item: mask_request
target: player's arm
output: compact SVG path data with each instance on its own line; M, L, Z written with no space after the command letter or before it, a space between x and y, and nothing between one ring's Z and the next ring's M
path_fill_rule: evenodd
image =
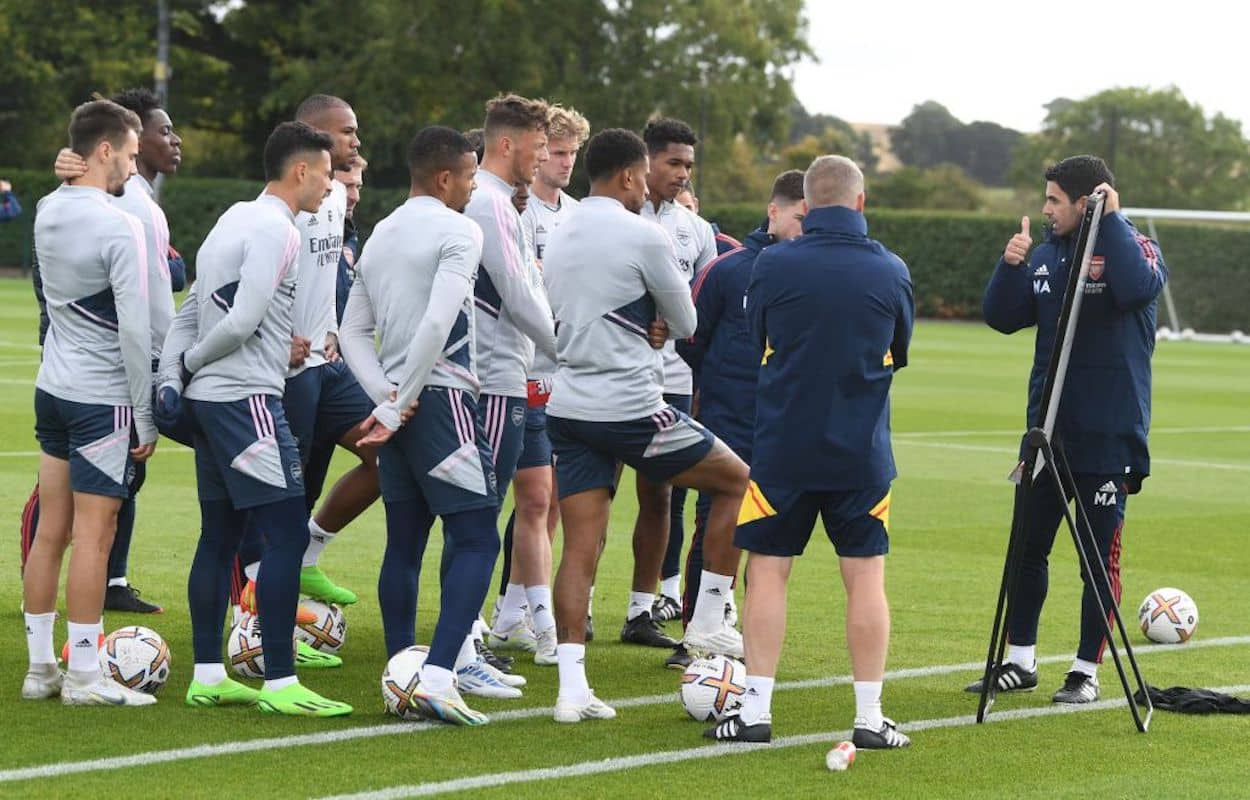
M17 197L13 192L7 181L0 181L4 188L0 192L0 220L10 220L15 218L21 214L22 208Z
M726 300L724 296L723 271L716 268L716 264L709 264L700 275L694 284L693 297L697 319L695 334L688 339L676 341L677 352L696 372L700 370L705 355L717 328L725 307Z
M42 348L50 325L50 319L48 314L46 298L44 292L36 242L32 240L31 251L31 274L34 294L39 308L39 319L38 342ZM32 239L36 235L32 232Z
M1032 245L1028 216L1021 219L1021 230L1011 237L986 287L983 299L983 315L987 324L997 331L1008 334L1035 325L1037 321L1036 307L1032 288L1028 252Z
M361 269L351 287L340 327L339 344L343 358L362 388L375 404L383 403L388 399L393 388L381 365L375 345L376 324L376 312L364 282L364 273Z
M553 359L556 358L553 314L547 299L539 283L533 280L517 242L518 237L522 234L519 216L509 204L506 208L495 209L487 224L482 226L484 231L488 224L496 229L485 235L482 247L481 263L500 295L503 308L520 330L532 339L537 347Z
M751 336L757 347L766 351L768 343L767 320L767 311L773 290L771 275L771 265L773 257L766 249L755 261L744 302L744 308Z
M244 239L244 258L240 270L240 278L233 304L225 316L203 335L199 342L184 353L184 364L191 373L195 373L205 365L220 359L238 349L257 329L263 320L285 270L293 268L291 264L298 251L299 233L292 225L278 226L272 225L267 228L258 226Z
M473 274L480 260L481 246L476 236L466 233L449 236L441 246L438 268L432 283L430 296L405 357L405 375L398 387L395 399L381 403L374 409L373 418L390 431L398 430L401 425L401 409L410 408L418 399L429 378L429 374L442 353L455 322L464 307L464 301L471 291Z
M172 387L179 395L187 388L182 384L181 367L181 357L195 342L198 335L198 305L197 284L192 284L182 304L172 321L163 344L157 373L156 384L158 388Z
M701 243L700 250L696 257L692 274L692 285L702 271L715 260L719 255L716 244L716 235L710 223L695 215L700 224L701 236Z
M656 303L658 316L667 323L669 339L686 339L694 334L697 324L697 317L689 286L681 273L673 246L667 235L657 227L655 232L648 231L651 239L643 244L642 278L648 292Z
M174 293L181 291L186 287L187 272L185 260L171 244L168 248L167 261L171 283L171 289Z
M1158 297L1168 277L1167 269L1157 243L1139 233L1121 213L1114 212L1105 215L1100 225L1098 240L1105 259L1104 279L1118 308L1125 311L1135 311L1146 307Z
M900 260L898 264L900 271L896 287L896 312L894 334L890 349L894 371L896 372L908 365L908 350L914 327L915 307L913 287L908 270Z
M148 296L148 276L147 253L142 223L131 215L125 214L123 220L105 240L103 256L109 270L109 280L117 313L119 342L132 405L134 427L142 453L135 453L136 457L147 458L157 439L157 431L152 417L151 398L152 383L150 310Z

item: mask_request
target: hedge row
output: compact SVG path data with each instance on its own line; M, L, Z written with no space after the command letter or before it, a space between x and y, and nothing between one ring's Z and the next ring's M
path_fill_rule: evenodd
M1018 218L957 212L870 210L868 214L870 234L900 255L911 268L919 313L925 317L972 318L979 316L982 289L1008 238L1018 229ZM1171 270L1171 289L1183 324L1204 331L1250 330L1250 228L1160 222L1158 231L1165 259ZM161 199L171 223L171 240L192 266L196 250L219 214L234 201L253 197L262 189L259 183L241 180L178 178L165 183ZM26 211L18 220L0 225L0 266L26 266L29 262L30 225L36 200L56 186L51 174L0 169L0 176L12 181ZM760 224L763 208L755 203L707 207L704 214L729 233L740 238ZM356 214L365 231L403 201L405 190L366 186ZM1160 322L1167 322L1161 308Z

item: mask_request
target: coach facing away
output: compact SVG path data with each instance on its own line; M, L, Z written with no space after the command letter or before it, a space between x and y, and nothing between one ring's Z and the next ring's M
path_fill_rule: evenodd
M1168 275L1157 243L1140 234L1122 214L1112 174L1100 157L1081 155L1067 158L1046 170L1043 212L1051 225L1042 243L1033 251L1028 217L1022 219L1020 231L1012 236L986 287L983 306L986 323L1005 335L1036 325L1035 352L1028 393L1027 427L1039 426L1043 390L1077 238L1088 195L1099 191L1105 194L1104 211L1094 248L1054 433L1065 452L1115 597L1103 590L1103 607L1120 599L1119 558L1127 495L1138 492L1150 468L1147 438L1151 409L1151 360L1155 339L1157 298ZM1009 599L1008 656L995 678L998 692L1033 690L1039 681L1034 657L1039 617L1047 592L1049 555L1063 511L1063 502L1049 482L1039 482L1030 494L1027 532L1015 594ZM1090 577L1085 574L1077 655L1063 685L1052 698L1056 703L1087 703L1098 699L1097 666L1104 654L1105 630ZM980 693L980 680L966 690Z
M881 712L881 694L890 624L884 581L884 557L888 550L889 489L896 472L890 445L889 392L894 372L905 365L915 312L908 269L898 257L867 236L863 175L851 159L822 155L804 174L804 195L809 208L800 238L764 249L756 262L745 302L751 333L764 352L759 374L751 481L739 515L734 543L748 553L744 623L747 691L741 711L704 734L720 741L762 742L771 740L770 700L784 635L787 583L793 558L803 552L819 515L839 558L841 576L847 592L847 642L851 657L856 702L853 741L858 748L881 749L903 747L910 743Z

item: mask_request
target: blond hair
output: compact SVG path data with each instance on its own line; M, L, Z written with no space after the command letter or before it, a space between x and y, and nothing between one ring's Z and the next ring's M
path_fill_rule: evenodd
M574 109L553 104L548 107L547 124L549 139L573 139L579 148L586 142L589 137L590 126L588 120L580 113Z

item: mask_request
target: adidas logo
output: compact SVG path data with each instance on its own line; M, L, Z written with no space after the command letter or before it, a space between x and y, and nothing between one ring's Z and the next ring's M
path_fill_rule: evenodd
M532 613L539 613L547 610L545 605L541 605L536 606Z
M1099 492L1115 494L1118 490L1116 486L1112 481L1107 481L1101 488L1100 486Z
M1044 264L1035 271L1035 276L1049 276L1048 266Z
M31 627L30 626L26 626L26 634L29 635L33 635L33 631Z
M718 596L722 596L721 590L717 587L711 587L705 592L709 595Z
M92 643L89 639L85 638L75 643L75 648L82 647L88 648L92 647Z

